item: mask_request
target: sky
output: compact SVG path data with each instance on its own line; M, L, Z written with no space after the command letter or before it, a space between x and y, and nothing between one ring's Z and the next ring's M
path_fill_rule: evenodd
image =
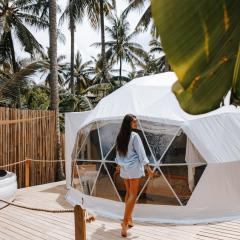
M100 42L101 39L100 30L95 30L91 27L86 18L85 18L82 23L77 26L75 36L75 51L79 50L82 55L84 61L90 60L91 56L95 56L99 53L101 49L91 46L94 42ZM66 39L65 43L58 42L58 55L63 54L67 56L67 61L70 61L70 33L68 28L67 21L61 28L62 33L64 33ZM33 33L40 43L45 47L49 46L49 40L48 31L37 31L33 28ZM144 10L139 11L132 11L129 15L128 20L130 24L132 31L135 27L140 18L140 17ZM147 51L148 48L148 44L151 38L150 33L148 32L145 32L136 37L136 42L140 43ZM117 12L118 16L128 5L128 0L116 0L117 6ZM58 0L58 4L64 9L68 0ZM125 63L125 68L129 69ZM107 19L105 24L108 25ZM106 35L106 41L108 38ZM20 53L21 55L21 50Z

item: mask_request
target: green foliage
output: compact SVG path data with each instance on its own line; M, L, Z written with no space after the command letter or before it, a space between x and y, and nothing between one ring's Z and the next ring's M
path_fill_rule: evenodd
M60 96L60 101L59 108L60 112L77 112L90 110L92 109L92 105L88 98L85 96L78 95L76 96L70 93L65 93Z
M100 24L100 1L92 0L80 0L82 1L76 0L69 0L65 10L64 11L60 19L60 24L61 24L66 20L68 21L70 26L70 16L73 18L74 24L81 22L82 22L83 19L86 15L89 22L93 28L98 28ZM108 16L110 15L112 10L115 9L115 4L116 6L115 0L104 0L103 5L104 3L104 13L107 17Z
M18 101L21 96L21 92L27 92L30 86L32 81L32 77L37 73L41 66L38 62L33 62L29 63L29 60L18 62L19 70L15 73L12 67L9 63L5 62L1 65L0 66L0 98L1 102L5 102L8 106L16 106Z
M44 81L46 86L50 87L50 63L49 48L47 54L45 54L43 53L40 60L38 60L38 63L40 67L38 72L42 74L42 77L46 77ZM60 86L64 86L63 85L65 81L66 75L68 71L68 66L67 64L63 62L65 60L66 56L64 55L59 55L57 59L58 68L57 70L58 78L58 82Z
M14 65L15 58L14 42L17 40L26 52L27 52L33 56L37 52L42 52L42 46L32 34L29 28L31 26L36 27L39 29L46 29L48 26L48 19L45 17L41 17L37 15L35 10L37 4L37 0L31 0L33 1L25 0L15 0L11 1L7 0L0 0L0 20L2 27L2 33L0 37L0 57L3 60L11 60Z
M110 66L112 66L116 63L120 63L119 70L119 75L121 79L122 73L122 62L124 61L128 63L135 70L135 64L140 64L145 56L145 52L140 44L134 41L134 39L139 32L134 31L133 33L130 33L130 25L125 14L121 14L120 17L114 16L109 17L110 25L106 27L106 31L110 39L105 44L107 48L106 55ZM100 47L102 43L95 43L94 46Z
M74 67L74 79L75 87L74 85L75 91L75 93L79 95L92 84L93 80L92 81L91 77L94 73L94 67L90 65L92 65L92 61L88 61L84 62L81 55L79 51L78 51L75 56ZM64 85L67 85L68 89L70 89L70 85L71 73L70 64L67 64L67 66L65 74L65 81Z
M36 85L31 87L28 93L23 96L22 97L23 106L28 109L34 109L47 110L49 106L49 92L45 89L40 86L39 86Z
M149 0L134 1L119 17L115 16L116 0L102 0L103 4L103 13L100 9L100 1L92 0L69 0L67 5L60 19L60 23L67 20L70 28L72 19L73 31L86 15L92 27L97 28L101 25L100 16L108 17L110 25L105 29L109 36L109 41L106 42L106 58L107 62L103 64L103 59L101 55L93 56L91 61L84 62L79 51L74 58L73 88L73 94L69 92L70 86L71 68L69 63L65 61L65 56L60 55L57 60L58 86L60 93L60 109L62 112L69 111L82 111L91 109L104 97L120 87L134 77L152 74L162 71L162 57L158 54L162 51L160 43L157 39L153 45L154 51L149 53L145 52L141 45L134 40L139 31L130 32L130 27L127 17L128 12L132 9L143 6L145 2L149 3ZM48 109L50 96L50 62L49 51L45 54L42 46L31 32L32 27L39 29L49 29L49 6L52 1L46 0L0 0L0 105L33 109ZM16 57L17 46L17 42L23 50L31 55L31 59L24 59L19 61ZM139 26L147 26L151 19L150 4ZM129 64L132 68L134 72L130 77L122 76L122 73L128 72L121 67L123 62ZM36 78L44 79L45 85L37 84L32 81ZM64 39L58 30L58 39ZM112 69L118 63L120 64L118 69ZM61 13L61 9L57 6L58 13ZM95 45L100 46L102 42Z
M129 4L127 8L124 10L123 14L128 15L130 11L134 10L138 10L142 12L142 8L144 10L142 15L140 19L137 24L136 29L138 31L146 31L150 25L151 27L151 32L152 36L157 36L156 28L152 20L152 16L150 0L129 0Z
M240 39L239 16L240 0L200 0L170 0L152 0L152 11L161 39L162 44L172 68L176 73L179 79L173 86L173 90L181 105L184 110L190 113L195 114L205 113L219 107L222 99L231 88L235 98L240 99L240 71L239 73L240 55L239 47Z

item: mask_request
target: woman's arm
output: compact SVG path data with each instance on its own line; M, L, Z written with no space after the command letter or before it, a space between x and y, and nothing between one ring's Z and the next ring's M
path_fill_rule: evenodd
M150 166L149 165L149 161L146 155L146 153L141 139L139 135L137 133L134 137L133 144L136 151L138 153L140 162L144 165L144 168L147 172L150 177L153 177L154 174Z
M154 173L151 168L147 163L144 167L147 172L149 176L149 177L153 177L154 175Z
M134 137L133 142L133 146L139 157L139 161L144 165L148 164L149 162L148 158L147 158L145 150L141 139L139 135L137 133Z

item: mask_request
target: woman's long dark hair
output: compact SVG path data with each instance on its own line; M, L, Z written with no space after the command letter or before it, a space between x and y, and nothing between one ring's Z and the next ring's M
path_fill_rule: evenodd
M134 118L136 118L137 117L131 114L127 114L124 118L119 132L117 137L116 144L116 150L118 151L119 155L125 156L127 154L128 146L129 143L132 130L131 123Z

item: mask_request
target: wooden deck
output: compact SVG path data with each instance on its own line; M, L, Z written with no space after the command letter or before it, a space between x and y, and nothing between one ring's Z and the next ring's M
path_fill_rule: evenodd
M53 213L41 212L23 209L12 206L8 206L0 211L0 240L56 240L74 240L74 220L73 213ZM240 240L240 220L216 224L185 226L147 224L137 223L135 227L129 231L129 235L128 239L141 240L207 240L211 239L216 240ZM52 209L68 209L72 207L65 202L64 197L66 191L64 182L59 182L18 190L15 202L16 203L33 207ZM119 236L120 230L120 226L119 222L97 216L97 221L87 225L87 239L98 240L110 240L124 239Z

